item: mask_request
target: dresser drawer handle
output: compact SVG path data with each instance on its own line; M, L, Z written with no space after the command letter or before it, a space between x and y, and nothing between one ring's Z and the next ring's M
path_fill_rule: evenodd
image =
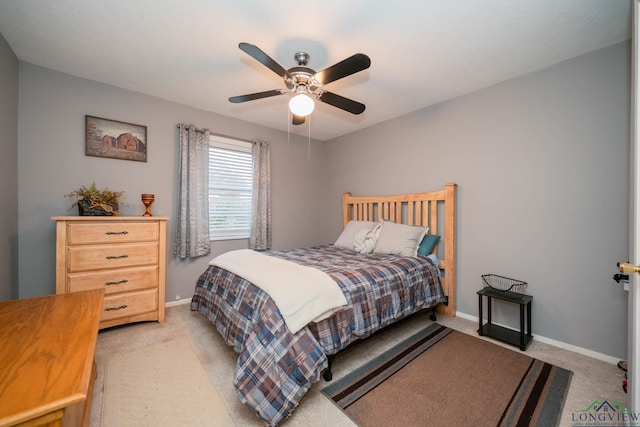
M107 235L124 235L128 234L128 231L126 231L114 232L110 231L105 233Z
M126 258L129 256L125 254L126 255L111 256L107 256L104 258L109 259L119 259Z
M124 280L116 281L110 281L105 283L105 285L109 286L111 285L115 285L125 283L129 282L128 281L127 279L122 279Z
M105 311L114 311L124 309L128 307L127 305L120 305L122 306L114 307L109 307L105 308Z

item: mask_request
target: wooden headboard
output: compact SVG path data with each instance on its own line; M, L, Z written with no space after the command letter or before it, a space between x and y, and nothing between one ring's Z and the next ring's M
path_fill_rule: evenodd
M438 312L454 318L456 310L456 183L447 183L442 190L419 193L390 196L354 196L347 192L343 193L343 229L349 220L376 221L386 220L410 225L429 226L429 234L438 234L442 236L433 253L437 254L442 275L442 285L449 300L448 305L439 307Z

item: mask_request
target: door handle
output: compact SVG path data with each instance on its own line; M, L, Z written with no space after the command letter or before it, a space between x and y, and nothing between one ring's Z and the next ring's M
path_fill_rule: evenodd
M620 262L616 264L619 268L619 271L624 274L635 273L640 273L640 266L628 263L620 263Z

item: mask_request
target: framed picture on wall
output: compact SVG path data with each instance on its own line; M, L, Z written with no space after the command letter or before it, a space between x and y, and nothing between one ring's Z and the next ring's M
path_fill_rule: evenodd
M92 156L136 161L147 162L147 126L85 115L85 155Z

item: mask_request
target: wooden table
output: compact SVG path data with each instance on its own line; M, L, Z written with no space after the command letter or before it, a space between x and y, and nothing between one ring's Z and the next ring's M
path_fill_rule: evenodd
M104 295L103 289L3 302L0 303L0 426L88 426L92 390L95 377L94 355Z

